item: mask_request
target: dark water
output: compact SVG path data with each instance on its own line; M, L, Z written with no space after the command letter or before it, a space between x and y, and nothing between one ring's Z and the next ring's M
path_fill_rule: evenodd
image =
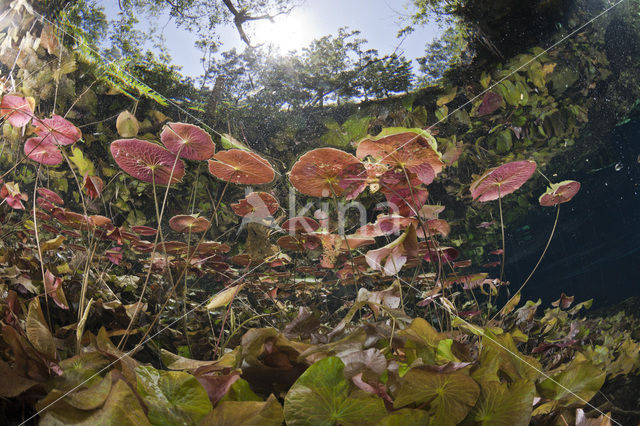
M582 185L581 190L571 202L561 205L558 227L543 261L523 292L523 298L530 299L541 298L545 304L558 298L562 292L576 296L576 301L594 298L594 306L601 307L619 302L631 296L640 294L640 118L614 128L605 144L606 156L615 160L609 164L593 165L592 169L585 164L577 166L578 174L558 172L560 178L578 180ZM531 271L543 250L552 227L556 212L554 208L545 208L542 215L537 207L534 213L517 225L513 225L508 233L506 275L513 291L518 288Z

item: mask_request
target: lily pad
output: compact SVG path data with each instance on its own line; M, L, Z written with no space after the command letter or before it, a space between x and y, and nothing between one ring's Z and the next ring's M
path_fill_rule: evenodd
M248 425L281 426L284 419L282 406L272 394L266 401L223 401L210 413L200 423L201 426L223 426Z
M136 368L137 378L137 391L149 409L148 416L152 424L157 425L190 424L196 424L212 410L212 406L206 391L193 375L177 371L161 371L149 366L141 366Z
M370 394L358 390L343 376L344 364L338 357L329 357L315 363L305 371L290 389L285 398L284 412L287 425L322 425L331 426L336 424L349 425L359 425L374 424L387 414L383 400Z
M441 373L421 368L414 367L404 376L394 403L394 408L401 408L413 403L429 405L429 413L432 417L432 423L439 425L454 425L464 419L475 404L480 392L479 386L466 372L462 370L451 373Z

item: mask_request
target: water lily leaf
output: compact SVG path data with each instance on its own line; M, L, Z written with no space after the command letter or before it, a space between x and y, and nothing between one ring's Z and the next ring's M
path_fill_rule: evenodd
M17 369L11 368L8 364L1 360L0 361L0 375L3 379L3 384L0 388L0 397L7 398L12 398L17 396L34 386L38 385L39 383L24 376L18 373Z
M263 398L260 397L251 390L249 383L245 380L240 378L233 383L227 392L220 400L221 401L263 401Z
M535 358L523 355L518 350L513 340L512 336L508 333L497 335L485 329L482 341L483 347L480 357L481 365L487 363L490 358L495 358L499 359L499 370L506 374L513 380L524 378L533 381L538 378L542 367L539 362Z
M507 163L495 168L491 168L473 182L470 187L471 194L474 200L476 199L481 202L491 201L505 196L515 191L519 188L532 176L536 169L536 162L528 160L526 161L516 161Z
M423 426L429 424L429 416L427 412L423 410L405 408L386 416L377 423L377 426Z
M567 407L573 404L584 404L584 401L589 401L604 384L606 373L594 365L589 361L574 358L564 370L557 374L551 376L538 384L537 389L540 396L544 398L554 400L554 407Z
M453 87L449 88L444 94L437 99L436 104L439 108L440 107L447 104L453 100L456 96L457 92L457 87Z
M359 425L374 424L380 419L387 414L382 399L358 390L353 391L355 387L343 376L344 364L338 357L328 357L315 363L304 372L290 389L285 398L284 412L287 425L324 425L331 426L335 424L350 425Z
M471 412L467 419L473 421L473 424L497 426L528 425L530 420L535 392L535 385L531 382L523 379L513 383L509 386L505 383L496 382L484 383L482 386L481 393L477 403Z
M75 408L63 399L50 406L44 413L39 425L66 425L70 424L92 426L110 424L133 424L144 426L150 424L136 396L124 380L118 380L112 387L103 405L98 410L83 410ZM36 405L36 409L43 409L55 401L48 396Z
M39 298L35 298L30 302L26 322L26 332L28 340L35 348L39 352L45 356L50 360L56 360L56 347L51 333L45 322L40 305Z
M480 392L479 386L463 369L452 373L440 373L414 366L402 379L394 404L395 409L414 403L429 405L429 413L432 417L432 423L439 425L454 425L464 419L475 404Z
M58 249L62 244L66 238L66 237L62 235L59 235L55 238L41 243L41 248L42 252L44 252Z
M282 425L284 418L282 406L272 394L266 401L223 401L210 413L201 421L200 426L228 426L243 425L278 426Z
M157 425L190 424L196 424L213 409L206 391L194 376L187 373L175 371L161 371L149 366L140 366L136 368L137 378L137 391L149 409L148 416L152 424Z

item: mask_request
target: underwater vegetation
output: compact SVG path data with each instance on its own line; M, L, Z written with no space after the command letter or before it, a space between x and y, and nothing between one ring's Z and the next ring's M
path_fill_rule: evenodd
M572 142L587 117L586 109L559 97L572 77L557 75L555 57L541 55L520 72L512 70L534 57L530 53L466 86L440 88L430 110L409 100L397 116L349 118L320 135L323 147L302 145L282 159L243 141L150 108L142 114L143 104L118 91L126 83L106 82L104 73L85 86L82 77L92 72L88 64L63 49L48 27L36 27L40 36L11 59L21 68L20 81L3 81L0 115L2 129L0 207L0 415L11 424L296 425L596 425L623 424L640 419L637 407L609 400L602 391L640 374L640 320L637 315L589 313L593 302L562 293L549 307L524 297L562 222L560 211L584 194L581 183L552 168L553 148ZM545 247L523 282L510 282L504 267L513 251L505 234L519 213L532 209L556 209ZM84 93L95 95L94 107L117 113L98 123L89 122ZM37 74L42 93L35 92L26 70L50 66L47 73ZM445 122L461 97L486 90L465 109L461 107ZM424 124L428 113L443 123L437 127ZM452 120L467 129L451 135Z

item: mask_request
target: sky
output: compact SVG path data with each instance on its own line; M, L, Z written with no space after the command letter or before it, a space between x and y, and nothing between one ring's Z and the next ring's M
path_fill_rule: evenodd
M276 16L273 23L269 21L257 21L243 24L253 44L272 44L278 47L282 53L308 45L312 40L329 34L337 34L338 28L346 26L353 30L361 30L360 37L368 40L367 48L377 49L381 56L395 52L411 59L424 55L424 46L444 31L436 24L419 27L401 42L396 36L397 32L410 22L412 7L409 0L307 0L287 15ZM182 73L195 78L202 74L201 53L195 46L195 36L184 29L176 27L175 22L166 15L159 18L156 22L165 39L165 44L174 64L182 67ZM235 48L242 51L245 47L234 26L230 25L219 29L222 44L220 52ZM104 6L109 19L116 19L118 11L118 0L108 0L100 3ZM148 24L146 19L140 19L141 30Z

